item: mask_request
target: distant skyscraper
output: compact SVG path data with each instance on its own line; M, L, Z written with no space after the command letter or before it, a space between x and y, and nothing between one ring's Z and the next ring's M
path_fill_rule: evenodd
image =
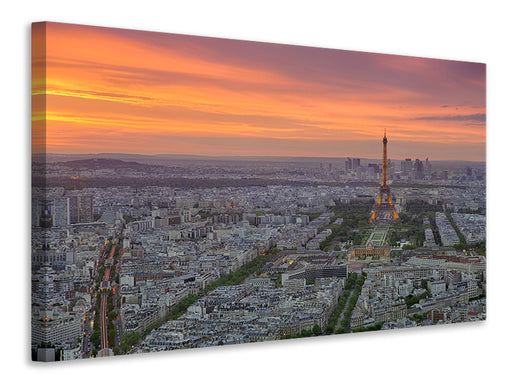
M418 159L416 159L414 165L414 178L417 179L424 179L424 167L422 162Z
M393 162L390 160L392 159L388 159L387 167L388 169L388 180L394 178L395 167Z
M347 158L347 160L345 162L345 168L347 172L351 171L352 169L352 160L351 158Z
M430 179L432 176L432 166L430 162L429 161L428 156L425 161L425 174L426 178Z
M374 179L376 172L375 174L375 170L374 167L372 167L368 166L368 172L367 170L368 177L370 180Z
M405 160L401 162L401 172L403 176L405 176L409 177L411 173L413 166L412 161L410 158L406 158Z
M370 163L369 165L368 163L368 168L371 169L373 169L373 173L376 174L380 173L380 166L378 164L374 163Z

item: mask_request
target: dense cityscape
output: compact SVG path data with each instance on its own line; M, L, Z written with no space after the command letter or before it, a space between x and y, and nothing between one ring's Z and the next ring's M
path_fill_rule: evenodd
M33 158L32 244L32 359L44 361L65 360L314 336L360 332L484 320L486 316L486 182L485 163L403 159L386 161L357 158L321 158L144 156L107 154L94 156L46 156L46 162ZM390 205L396 213L396 220L369 220L380 203L383 187L391 189Z

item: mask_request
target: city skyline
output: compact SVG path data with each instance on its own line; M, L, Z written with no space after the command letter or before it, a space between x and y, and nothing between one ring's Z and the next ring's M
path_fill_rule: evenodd
M381 149L378 139L386 129L393 158L428 158L434 160L456 160L485 161L485 64L264 43L53 23L34 25L34 40L46 37L46 66L42 71L38 59L33 62L33 151L62 154L79 153L185 154L213 156L259 156L356 157L370 158ZM43 97L46 110L38 108ZM40 81L42 72L46 75L46 84ZM44 130L43 141L37 134Z

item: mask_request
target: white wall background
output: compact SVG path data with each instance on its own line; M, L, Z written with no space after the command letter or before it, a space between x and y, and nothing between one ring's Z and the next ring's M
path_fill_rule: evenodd
M499 179L511 179L509 161L511 87L510 18L507 2L459 1L432 1L422 3L409 1L234 1L217 0L209 1L46 1L2 2L1 64L2 166L2 246L2 336L1 355L2 377L9 382L30 379L42 382L92 382L121 380L128 383L154 380L160 382L289 382L414 382L504 382L509 378L510 350L510 315L509 284L511 251L506 243L510 241L510 182ZM55 364L37 364L30 362L30 281L29 274L30 230L30 22L52 21L313 46L481 62L488 64L488 245L488 321L481 323L354 335L344 335L302 340L205 349Z

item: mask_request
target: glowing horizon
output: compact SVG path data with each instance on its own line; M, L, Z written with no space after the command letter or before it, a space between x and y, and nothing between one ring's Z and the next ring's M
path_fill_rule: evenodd
M55 23L33 24L33 45L46 43L44 61L33 54L32 88L33 98L33 151L63 154L111 153L142 154L180 154L222 156L286 156L379 158L384 129L389 139L388 150L391 158L428 158L434 160L462 160L485 161L486 106L485 101L485 64L223 39Z

